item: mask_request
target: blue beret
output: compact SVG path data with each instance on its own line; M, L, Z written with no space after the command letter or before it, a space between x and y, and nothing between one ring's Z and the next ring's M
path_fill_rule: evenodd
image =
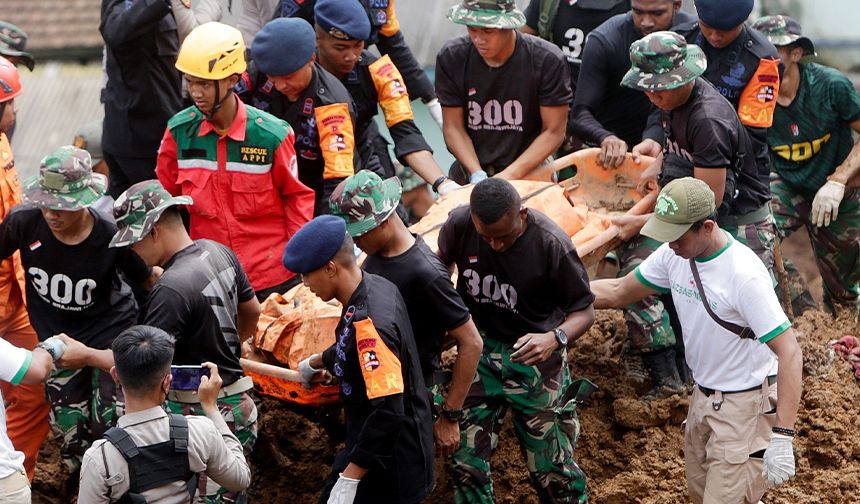
M696 0L695 5L699 19L712 28L719 30L730 30L744 23L752 12L754 0Z
M367 13L358 0L318 0L315 5L314 11L316 23L323 31L336 38L343 40L366 40L370 37L371 25Z
M330 215L323 215L315 218L304 225L296 233L288 242L282 258L283 265L289 270L295 273L308 273L321 268L335 255L343 243L346 235L346 225L344 220L338 217Z
M280 18L267 23L258 33L252 42L251 53L257 69L268 75L275 76L283 76L291 74L299 69L310 61L316 48L316 37L313 27L306 21L300 18Z

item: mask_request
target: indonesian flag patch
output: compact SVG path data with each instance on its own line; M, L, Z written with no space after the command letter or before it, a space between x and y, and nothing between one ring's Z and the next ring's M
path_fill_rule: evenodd
M37 240L29 245L30 252L31 251L33 251L42 246L41 241Z

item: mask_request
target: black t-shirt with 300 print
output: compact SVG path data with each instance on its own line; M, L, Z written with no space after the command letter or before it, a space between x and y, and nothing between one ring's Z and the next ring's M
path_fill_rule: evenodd
M586 40L591 31L595 29L612 16L625 13L630 9L630 0L600 0L587 2L562 0L558 2L557 10L552 27L552 42L561 49L568 63L571 74L571 82L575 93L582 60L582 54ZM549 0L531 0L524 12L527 26L535 30L539 30L539 22L543 5Z
M452 211L439 234L439 255L445 265L455 263L458 269L457 289L473 316L477 326L491 338L511 344L526 333L550 331L558 327L570 313L587 308L594 301L587 274L570 239L561 228L543 214L533 209L528 210L527 229L508 250L498 254L479 236L471 219L469 206L463 206Z
M135 253L127 248L109 248L108 244L117 230L116 226L94 211L89 210L95 221L89 236L76 245L65 244L55 237L38 208L18 205L10 212L0 225L0 257L5 258L20 250L26 278L26 298L30 321L41 341L61 332L95 349L107 349L117 334L137 321L137 306L129 286L120 279L117 269L122 270L132 282L144 282L149 274L149 269Z
M572 101L569 73L560 49L554 45L537 37L516 32L516 45L512 56L499 68L487 66L467 35L449 40L439 52L436 63L436 92L441 106L465 108L466 128L482 167L490 167L497 171L503 170L522 154L540 133L542 126L540 106L568 106Z

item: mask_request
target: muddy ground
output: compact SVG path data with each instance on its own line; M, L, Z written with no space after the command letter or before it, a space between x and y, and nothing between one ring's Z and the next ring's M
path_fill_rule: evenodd
M612 504L631 503L686 503L683 461L683 421L689 400L678 396L649 403L638 401L636 391L626 382L617 356L626 330L619 311L600 312L594 327L569 351L574 376L587 376L600 387L581 411L582 432L575 457L587 474L591 502ZM797 476L786 484L765 494L765 504L845 503L860 502L857 490L860 479L860 428L860 388L848 364L834 358L826 343L845 334L858 334L857 324L845 317L836 319L822 312L807 312L794 323L804 354L804 378L802 402L797 425ZM342 437L337 409L305 409L263 398L260 404L262 430L253 456L254 478L250 501L264 503L314 503ZM508 426L492 459L498 503L536 503L516 440ZM34 503L64 503L72 500L65 483L67 476L59 461L55 443L49 443L43 450L34 486ZM452 502L449 478L440 462L436 490L429 501L442 504ZM814 273L814 265L801 257L797 267L808 276ZM796 245L786 253L793 255L803 244Z

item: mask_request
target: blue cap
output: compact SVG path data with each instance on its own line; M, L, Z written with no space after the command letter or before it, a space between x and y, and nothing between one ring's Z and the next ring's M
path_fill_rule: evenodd
M301 227L286 245L282 260L284 266L292 272L302 274L311 272L321 268L332 259L342 245L346 235L346 224L344 220L332 215L323 215L315 218Z
M338 39L345 40L367 40L370 36L371 26L367 13L358 0L318 0L314 8L314 12L316 23L323 31Z
M280 18L269 22L259 31L252 43L251 54L257 69L268 75L275 76L283 76L291 74L299 69L310 61L316 48L316 37L313 27L306 21L300 18Z
M695 6L700 20L710 27L719 30L731 30L744 23L750 15L753 8L754 0L695 0Z

